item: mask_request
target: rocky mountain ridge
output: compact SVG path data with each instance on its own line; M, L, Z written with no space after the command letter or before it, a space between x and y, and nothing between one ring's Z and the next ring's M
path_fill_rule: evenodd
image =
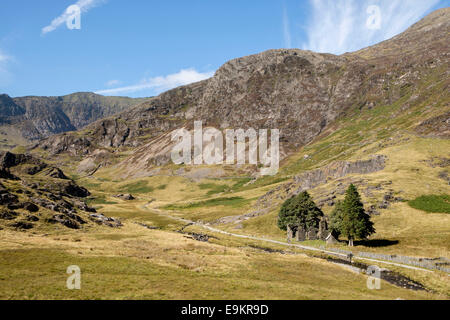
M126 161L135 165L139 171L149 170L156 165L163 165L169 161L167 155L171 148L170 131L182 127L192 129L194 120L202 120L204 125L222 129L231 128L281 129L281 153L283 158L325 133L332 133L334 123L351 112L372 109L396 103L406 96L412 96L402 109L406 113L411 106L420 104L427 93L422 79L433 77L435 81L427 85L432 86L443 81L448 81L450 9L446 8L433 13L397 37L358 52L337 56L294 49L290 50L271 50L258 54L233 60L223 65L210 79L171 90L123 113L95 122L79 133L53 136L41 142L40 147L53 155L68 152L74 155L92 155L100 151L113 153L122 150L135 150ZM442 100L447 100L442 112L448 111L448 101L444 91Z
M48 137L54 134L81 129L87 125L99 119L104 118L125 110L146 100L147 99L136 99L124 97L106 97L92 93L76 93L65 96L59 97L39 97L33 96L12 98L5 94L0 95L0 131L4 135L8 137L9 127L14 127L19 130L22 138L31 141Z

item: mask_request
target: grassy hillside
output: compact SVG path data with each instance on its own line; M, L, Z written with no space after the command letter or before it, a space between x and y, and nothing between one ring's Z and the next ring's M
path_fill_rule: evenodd
M172 232L151 230L128 222L119 232L101 228L87 233L61 232L44 237L31 234L27 236L13 232L2 232L0 250L2 265L0 272L1 289L0 299L105 299L249 299L349 299L433 299L446 297L441 293L417 292L396 287L384 282L381 290L367 290L365 276L356 274L346 268L300 254L269 253L256 249L261 244L235 241L222 236L208 244L187 239L184 235ZM82 290L66 290L65 284L67 277L66 270L69 265L79 265L82 273ZM429 283L439 280L430 276Z

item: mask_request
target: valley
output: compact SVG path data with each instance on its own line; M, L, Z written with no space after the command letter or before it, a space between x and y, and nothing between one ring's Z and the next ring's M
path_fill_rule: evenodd
M450 89L449 47L450 9L446 8L434 12L398 36L369 48L339 56L292 49L272 50L226 62L212 78L171 90L149 99L112 98L89 94L77 94L60 98L1 98L0 149L9 150L0 153L0 299L272 299L303 300L338 299L395 300L450 299ZM208 165L171 162L172 134L180 129L195 135L195 120L220 130L254 128L280 131L280 169L273 175L261 175L262 165L245 164ZM356 187L376 232L365 239L357 239L353 248L342 235L335 244L320 240L295 241L277 226L280 208L287 199L306 190L328 220L339 201L343 199L350 184ZM367 288L368 275L361 271L372 265L381 267L385 276L378 291ZM82 290L68 290L66 268L72 265L81 267ZM20 117L40 109L41 104L46 111L32 120Z

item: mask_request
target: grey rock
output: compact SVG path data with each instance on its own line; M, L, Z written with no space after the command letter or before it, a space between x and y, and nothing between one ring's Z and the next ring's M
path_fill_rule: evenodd
M14 220L18 215L19 214L13 211L3 210L1 211L0 212L0 219L5 220Z

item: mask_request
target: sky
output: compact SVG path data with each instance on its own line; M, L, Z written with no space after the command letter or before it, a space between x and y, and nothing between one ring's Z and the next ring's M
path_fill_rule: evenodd
M403 31L429 13L439 8L449 7L450 0L226 0L163 0L0 0L0 93L6 93L13 97L30 95L47 96L57 96L78 92L94 92L104 95L139 97L153 96L172 88L209 78L223 64L229 60L271 49L293 48L338 54L354 51L390 38Z

